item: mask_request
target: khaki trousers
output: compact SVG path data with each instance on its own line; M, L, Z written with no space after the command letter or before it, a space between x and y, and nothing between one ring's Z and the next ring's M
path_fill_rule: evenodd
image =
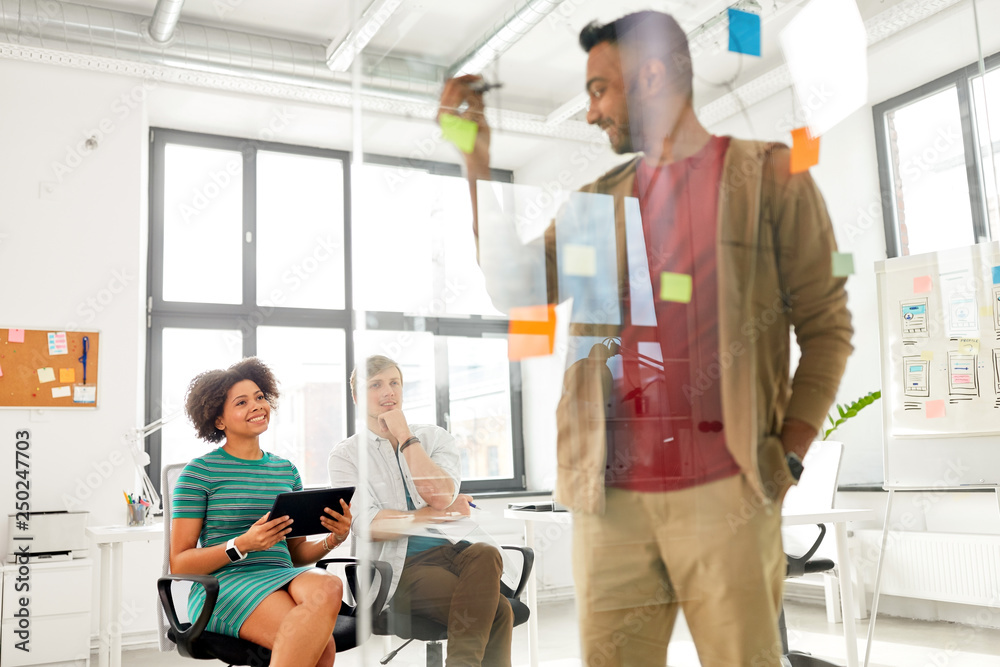
M396 612L424 616L448 626L447 667L510 667L513 614L509 600L500 593L500 579L503 568L501 556L495 547L481 543L434 547L406 559L390 608Z
M757 502L749 485L741 474L693 488L661 493L644 493L607 488L605 515L574 513L573 561L584 666L589 667L663 667L679 605L683 610L703 667L779 667L781 650L778 628L782 589L786 566L780 536L780 507Z

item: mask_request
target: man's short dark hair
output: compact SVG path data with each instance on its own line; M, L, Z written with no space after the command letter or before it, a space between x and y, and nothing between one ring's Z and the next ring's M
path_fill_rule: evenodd
M579 37L579 42L584 51L588 53L597 45L605 42L617 45L622 56L623 67L627 67L629 63L636 65L654 57L666 64L678 91L691 97L693 75L689 48L686 35L674 18L668 14L655 11L641 11L624 16L607 24L592 22L583 28ZM626 77L631 73L625 72Z

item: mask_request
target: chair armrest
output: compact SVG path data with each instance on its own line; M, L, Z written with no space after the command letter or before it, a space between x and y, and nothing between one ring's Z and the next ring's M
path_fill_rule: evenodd
M804 575L807 563L817 551L826 533L826 528L824 524L816 524L820 531L814 543L804 555L798 557L794 557L786 554L787 569L786 574L787 577L799 577Z
M379 574L379 587L371 608L371 618L374 619L383 609L387 600L392 580L392 569L388 562L377 560L371 562L373 571ZM322 559L316 563L317 567L323 568L332 563L346 563L345 574L349 588L356 601L360 601L358 593L358 586L357 569L358 559L353 557L337 557Z
M192 645L202 634L215 607L219 591L219 585L216 577L208 575L178 575L173 574L163 576L156 581L160 600L169 624L175 634L178 651L184 657L192 658ZM181 581L197 583L204 587L206 595L205 602L198 617L188 629L182 630L176 612L176 608L172 595L171 586L174 581Z
M534 559L534 553L532 548L514 545L502 545L503 549L520 552L522 555L522 562L523 562L521 575L516 588L511 596L513 598L519 598L524 590L533 567Z

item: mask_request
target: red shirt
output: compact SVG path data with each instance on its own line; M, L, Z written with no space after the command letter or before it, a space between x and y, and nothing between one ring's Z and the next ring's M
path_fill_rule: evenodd
M719 382L719 359L716 237L719 187L728 137L713 137L696 155L658 168L641 161L637 169L634 195L639 199L642 233L652 287L652 304L647 287L641 295L634 283L625 301L625 325L621 334L622 361L621 372L615 374L614 416L608 422L608 463L606 485L638 491L655 492L683 489L737 474L740 468L726 448ZM689 304L660 300L660 278L662 271L692 276L692 295ZM701 373L713 380L707 390L694 390ZM628 268L631 276L638 271L632 259Z

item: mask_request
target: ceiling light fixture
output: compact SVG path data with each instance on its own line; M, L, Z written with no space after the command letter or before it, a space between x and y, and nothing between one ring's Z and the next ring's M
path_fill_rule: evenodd
M367 45L375 35L392 17L402 4L402 0L373 0L357 24L344 39L336 47L333 42L327 49L327 65L333 72L346 72L350 67L354 59Z
M514 45L547 16L566 0L528 0L516 13L453 65L453 77L468 74L479 74L488 66Z

